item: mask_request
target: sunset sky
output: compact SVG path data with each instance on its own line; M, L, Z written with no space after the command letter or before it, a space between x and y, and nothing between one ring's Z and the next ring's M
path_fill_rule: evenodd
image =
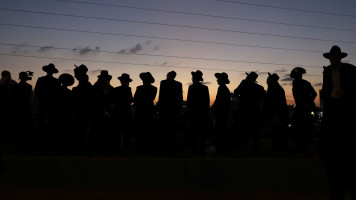
M290 71L297 66L304 67L308 73L303 77L310 82L318 93L322 83L322 67L330 63L321 55L329 51L332 45L339 45L344 52L350 54L343 61L356 65L356 25L356 0L248 0L96 0L1 0L0 11L0 70L9 70L17 82L19 72L30 70L34 72L33 80L28 83L34 86L38 77L45 75L41 67L53 62L59 70L57 77L62 73L73 73L74 65L85 64L89 69L90 82L95 83L100 70L108 70L113 77L112 82L113 87L119 86L118 76L127 72L133 80L131 86L134 93L136 87L142 83L139 77L139 73L148 71L152 73L156 81L153 85L159 88L159 82L165 78L167 73L172 70L177 72L176 80L182 82L185 99L191 79L191 71L202 70L205 84L209 87L212 102L215 98L218 85L214 76L215 72L226 72L231 82L228 87L232 92L245 77L245 72L256 71L259 75L257 81L266 89L267 72L276 73L280 76L280 82L285 90L288 103L292 103ZM318 98L315 103L320 104Z

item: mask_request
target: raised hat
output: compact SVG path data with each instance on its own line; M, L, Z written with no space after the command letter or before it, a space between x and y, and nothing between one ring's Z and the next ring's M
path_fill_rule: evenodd
M329 56L335 55L340 57L341 58L345 58L347 55L347 53L342 52L339 46L334 45L330 50L330 52L322 54L324 55L322 56L328 59L331 57Z

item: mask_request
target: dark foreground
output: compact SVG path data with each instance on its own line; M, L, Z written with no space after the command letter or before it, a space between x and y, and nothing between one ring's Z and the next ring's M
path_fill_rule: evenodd
M172 199L202 199L206 200L213 199L255 199L292 200L296 199L311 200L321 200L328 199L328 190L324 167L318 157L298 158L230 158L219 157L201 158L143 158L133 157L129 158L117 157L106 158L102 157L75 157L11 156L4 156L4 170L0 175L0 200L19 199L23 200L30 199L143 199L161 200Z

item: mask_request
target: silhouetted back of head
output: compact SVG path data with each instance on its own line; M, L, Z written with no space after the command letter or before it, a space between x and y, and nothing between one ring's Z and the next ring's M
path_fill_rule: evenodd
M252 71L253 72L247 73L246 71L247 78L246 76L246 80L252 82L256 82L257 78L258 78L258 74L257 73Z
M290 77L293 78L301 78L303 73L304 75L306 72L306 70L304 68L300 67L295 67L291 72Z

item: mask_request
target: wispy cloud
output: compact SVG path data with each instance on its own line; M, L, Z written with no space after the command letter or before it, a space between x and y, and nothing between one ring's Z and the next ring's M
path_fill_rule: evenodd
M118 54L136 54L143 51L145 49L153 42L150 40L140 43L138 43L131 47L126 48L119 51ZM158 50L158 47L154 47L153 50Z
M285 77L279 80L285 82L290 82L294 80L295 79L291 78L289 74L285 74L284 76Z
M99 74L101 71L101 69L97 69L95 70L91 70L90 73L93 74Z
M101 47L97 46L94 48L93 48L89 46L85 47L77 47L72 50L75 54L76 53L81 56L86 56L91 54L95 55L98 54L99 50L100 52L100 48Z
M287 69L283 68L281 69L275 70L274 73L283 73L289 71Z
M316 83L312 86L322 86L322 83Z
M38 52L42 53L47 52L54 50L54 47L52 46L42 46L44 47L40 47L38 50Z

